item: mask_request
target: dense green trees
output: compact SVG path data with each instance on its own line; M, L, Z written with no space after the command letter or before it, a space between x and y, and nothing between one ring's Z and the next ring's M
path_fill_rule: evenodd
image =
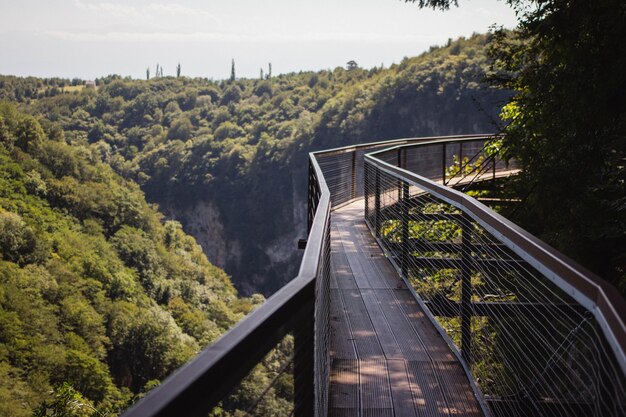
M626 63L626 6L622 0L508 0L519 18L519 27L513 32L498 30L489 51L494 59L492 80L496 86L513 91L514 95L503 111L505 138L503 142L507 154L520 162L524 172L512 184L518 194L524 197L524 204L517 213L517 220L531 231L611 281L626 292L626 208L626 179L624 167L626 156ZM449 0L418 0L419 6L446 9L458 2Z
M183 232L179 223L163 220L161 214L148 205L137 186L114 173L86 143L69 145L48 121L42 125L34 118L3 102L0 106L0 294L0 415L5 416L50 415L91 415L95 408L103 412L117 412L189 359L264 300L261 296L241 300L224 272L210 264L195 240ZM246 382L254 386L261 384L269 369L261 365L258 378Z
M624 204L626 193L624 162L626 156L626 66L626 6L620 0L605 0L596 2L551 0L535 3L524 9L518 4L518 12L522 17L519 31L514 33L500 32L493 48L498 83L517 92L503 113L508 124L506 141L507 151L521 162L524 170L516 182L519 194L527 196L518 218L529 229L626 291L626 212Z

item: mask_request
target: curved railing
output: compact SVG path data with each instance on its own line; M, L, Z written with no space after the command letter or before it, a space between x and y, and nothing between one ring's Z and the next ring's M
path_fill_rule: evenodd
M430 318L462 360L471 379L477 381L491 413L496 416L626 416L626 307L623 298L612 286L471 197L454 188L476 188L476 179L494 178L515 173L513 167L495 158L479 139L465 139L462 144L480 143L473 163L457 157L447 172L436 171L437 164L415 162L445 157L451 143L439 140L390 147L365 155L365 217L370 229L422 305L430 314Z
M354 200L365 197L367 222L392 261L410 284L415 284L409 266L427 262L427 266L462 270L463 261L484 246L510 251L552 282L592 315L598 324L598 333L605 336L624 376L623 354L626 343L624 328L624 302L609 286L516 226L454 189L511 172L511 167L482 151L488 135L405 139L351 146L311 153L309 159L308 236L301 266L297 276L221 338L176 372L125 413L125 416L150 416L205 415L214 407L288 334L294 335L294 416L326 416L328 407L329 350L330 211ZM453 331L451 337L440 324L441 320L470 322L470 331L475 317L503 316L525 308L525 314L570 308L571 300L548 308L536 302L513 307L500 303L481 304L465 297L466 307L460 306L462 299L437 302L437 298L422 297L418 288L416 297L431 313L431 318L454 349L460 344L459 356L468 345L467 326L459 325L459 338ZM459 229L482 227L497 241L478 243L478 233L462 233L461 241L422 242L414 238L411 226L420 221L444 221L457 220L456 213L424 213L426 197L438 204L447 204L465 215ZM490 407L503 415L515 415L517 397L488 397ZM418 260L416 249L425 249L446 260ZM474 375L476 361L464 361L468 374ZM487 260L479 260L469 265L498 265ZM480 388L489 396L488 385L479 379ZM614 381L613 375L602 373L603 381ZM514 410L508 414L498 401ZM447 250L451 255L441 256Z

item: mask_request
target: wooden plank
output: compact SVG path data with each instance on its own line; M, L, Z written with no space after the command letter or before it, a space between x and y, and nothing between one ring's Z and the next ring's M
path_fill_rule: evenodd
M378 245L368 231L367 234L358 232L354 227L359 224L366 228L364 221L360 218L359 221L351 223L343 222L335 223L340 232L339 234L346 249L347 252L358 252L363 253L370 257L382 257L383 255Z
M369 280L369 276L368 269L364 268L364 267L361 261L362 254L359 254L355 252L347 252L346 255L349 265L351 269L358 288L363 289L367 289L372 288Z
M379 270L376 266L374 259L365 257L360 257L356 259L360 262L361 267L366 275L367 279L369 283L369 288L377 289L382 288L390 288L389 279L385 279L385 277L382 277Z
M433 365L436 373L441 383L442 390L448 406L452 413L463 416L472 417L478 417L482 415L477 401L473 394L468 380L461 366L458 362L434 362Z
M333 408L354 409L358 409L360 401L359 396L359 365L358 360L333 359L331 368L330 385L329 393L330 395L330 402Z
M337 253L331 253L331 274L335 279L336 288L347 289L356 289L358 288L347 258L345 253L341 252Z
M433 325L419 305L415 300L409 290L393 290L392 293L401 306L405 316L420 338L430 358L436 361L454 361L456 358L447 344Z
M329 417L352 417L359 416L359 408L355 408L351 409L344 408L330 407L329 410L329 414L328 412Z
M353 336L358 358L362 359L367 358L383 358L384 354L373 326L371 322L365 306L358 290L339 290L345 307L349 325Z
M392 409L393 406L389 381L389 377L386 360L382 359L365 359L359 361L359 369L361 393L361 404L363 411L363 415L367 415L365 410L369 409L373 411L371 415L378 415L373 413L377 409Z
M349 231L349 228L345 227L345 223L341 222L336 222L333 226L337 228L336 238L340 245L341 249L337 249L346 253L357 253L357 247L356 243L352 238Z
M337 252L343 252L343 248L341 238L340 232L337 226L333 223L332 218L331 221L331 244L330 242L331 250L331 254Z
M339 290L335 289L331 289L330 317L331 337L331 357L338 359L357 359L356 350L354 343L354 337L349 326L348 319Z
M380 308L379 304L373 290L362 290L361 293L362 297L371 321L386 358L403 358L404 356L388 323L383 312Z
M392 399L395 413L395 417L418 417L418 416L415 406L415 401L408 377L406 363L404 360L387 360L392 395Z
M415 361L425 361L430 359L428 352L419 334L412 325L406 316L399 301L395 297L392 290L376 290L376 296L386 320L389 324L402 352L402 358Z
M362 416L365 417L393 417L394 415L394 410L390 408L367 408L362 410Z
M399 289L406 288L404 282L397 273L387 258L372 258L371 261L375 268L379 282L384 285L380 287L389 288L395 288Z
M415 407L420 417L442 417L452 415L436 377L435 373L430 362L426 361L409 361L407 364L409 381L415 400Z

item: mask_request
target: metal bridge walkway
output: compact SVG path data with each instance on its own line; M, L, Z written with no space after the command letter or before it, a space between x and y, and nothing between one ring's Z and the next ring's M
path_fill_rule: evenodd
M480 408L460 363L423 311L371 235L363 219L364 204L362 199L331 213L331 371L329 416L482 416Z

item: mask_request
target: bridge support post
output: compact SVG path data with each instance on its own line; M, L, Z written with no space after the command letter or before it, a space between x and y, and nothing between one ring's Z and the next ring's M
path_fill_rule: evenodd
M461 334L461 352L464 360L469 364L472 362L471 352L472 348L471 323L472 314L471 297L472 293L471 274L471 253L472 219L464 213L461 219L462 240L461 249L461 300L460 304Z
M294 339L294 363L293 367L294 383L294 417L312 417L314 414L314 378L315 380L314 368L314 290L312 290L310 296L305 298L307 301L294 325L293 333Z

